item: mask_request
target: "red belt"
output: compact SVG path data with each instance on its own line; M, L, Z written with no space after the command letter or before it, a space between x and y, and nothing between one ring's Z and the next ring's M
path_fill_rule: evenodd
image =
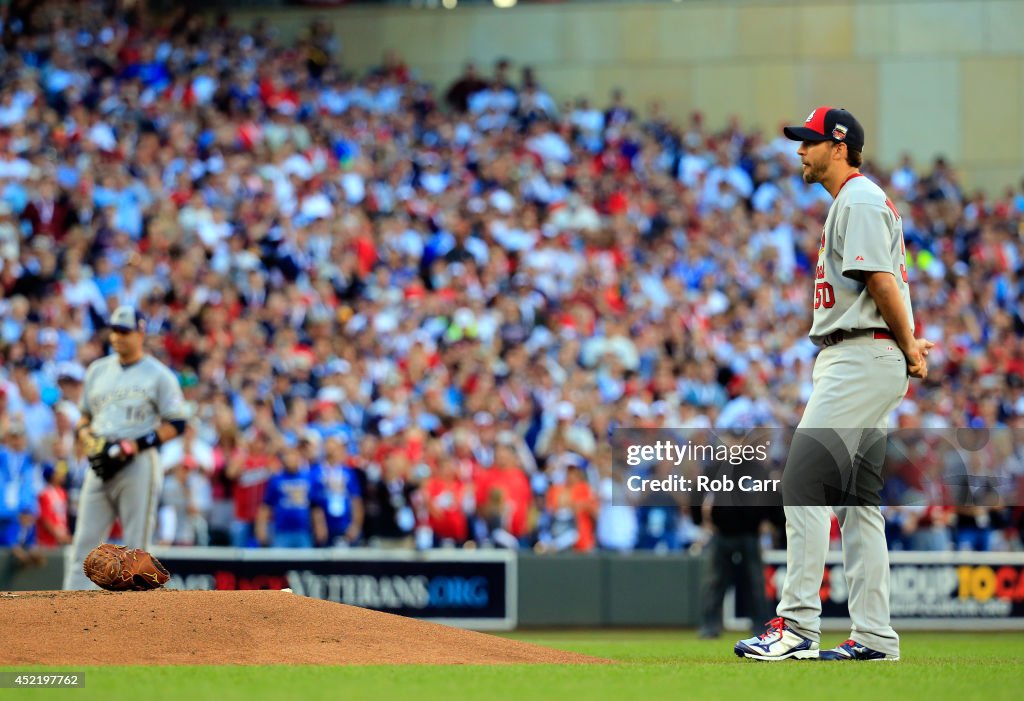
M823 346L829 346L834 345L850 339L870 335L876 340L895 340L893 334L887 329L866 329L849 331L841 330L834 332L823 338Z

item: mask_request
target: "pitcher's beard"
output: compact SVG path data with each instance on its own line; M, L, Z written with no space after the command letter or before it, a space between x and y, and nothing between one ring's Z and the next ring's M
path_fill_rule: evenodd
M813 184L821 182L821 178L824 173L824 169L813 167L815 166L808 166L802 176L803 179L806 184Z

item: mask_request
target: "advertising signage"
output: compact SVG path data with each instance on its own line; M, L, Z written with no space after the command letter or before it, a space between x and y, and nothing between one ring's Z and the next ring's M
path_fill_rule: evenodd
M419 552L376 550L316 550L205 548L174 547L153 550L173 575L168 587L196 590L290 589L295 594L436 622L483 630L511 630L516 625L516 554L508 551L439 551Z

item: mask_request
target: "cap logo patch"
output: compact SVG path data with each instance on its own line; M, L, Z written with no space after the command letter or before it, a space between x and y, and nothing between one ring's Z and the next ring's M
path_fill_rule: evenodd
M813 119L817 111L818 110L813 110L808 116L805 120L805 123L810 123Z
M844 141L846 137L849 128L841 124L836 124L833 130L832 134L832 138L838 141Z

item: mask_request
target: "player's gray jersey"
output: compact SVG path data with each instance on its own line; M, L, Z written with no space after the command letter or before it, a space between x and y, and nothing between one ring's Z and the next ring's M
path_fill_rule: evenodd
M184 399L178 381L169 368L148 354L139 361L127 367L122 366L116 353L92 362L87 371L80 408L91 416L91 430L98 436L110 439L136 439L156 429L163 420L183 420L187 418Z
M820 345L825 337L839 330L850 331L888 327L863 280L863 272L885 271L894 274L913 328L913 318L905 262L905 250L901 219L895 207L880 188L866 177L858 176L848 180L840 190L830 209L822 232L816 269L813 301L814 311L810 339Z

